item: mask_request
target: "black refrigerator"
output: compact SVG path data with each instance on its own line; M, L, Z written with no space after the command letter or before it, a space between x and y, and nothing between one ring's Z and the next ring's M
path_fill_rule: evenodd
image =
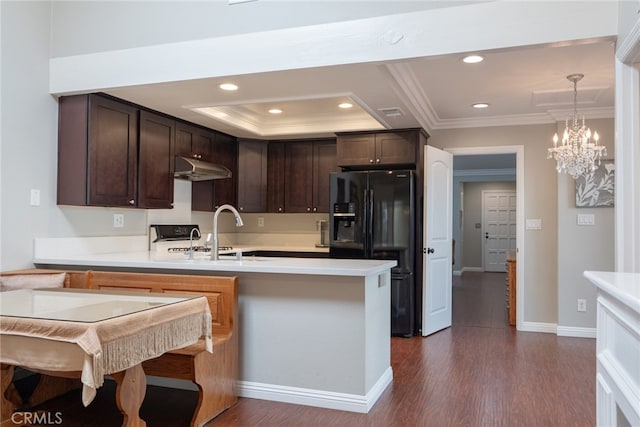
M392 171L359 171L335 173L330 173L330 256L334 258L373 259L385 259L396 260L398 265L391 270L391 334L397 336L412 336L414 332L415 304L415 201L415 173L411 170L394 170Z

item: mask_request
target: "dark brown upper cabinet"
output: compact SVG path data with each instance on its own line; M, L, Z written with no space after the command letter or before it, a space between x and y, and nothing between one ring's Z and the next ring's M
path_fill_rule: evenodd
M266 212L267 208L267 165L268 143L265 141L247 140L238 140L238 166L237 181L238 191L237 202L238 210L245 213L256 212Z
M236 186L238 181L237 164L237 155L238 151L236 138L222 133L216 133L212 149L210 162L222 165L228 168L232 173L232 178L220 179L213 180L214 190L214 197L213 204L214 210L224 204L230 204L236 207L237 201Z
M208 130L182 122L177 122L176 127L176 142L174 151L176 156L188 157L199 160L210 161L211 154L215 137L214 133ZM192 198L192 210L201 211L212 211L214 204L214 186L213 181L195 181L191 183Z
M420 130L416 129L400 130L378 132L337 133L337 153L338 165L345 168L354 167L362 168L369 167L406 166L415 167L420 157L418 152L419 146Z
M193 158L198 160L211 161L211 153L215 137L215 133L205 129L182 122L176 122L176 136L175 155L178 156Z
M139 119L139 145L138 184L138 199L137 208L173 208L174 174L175 120L146 111L141 109Z
M267 190L267 212L274 213L285 213L285 149L286 143L281 141L268 141Z
M337 150L336 141L333 140L329 141L316 141L313 145L314 150L313 185L313 203L312 212L328 213L330 210L330 183L329 174L332 172L338 172L342 169L338 168L336 154Z
M57 203L64 205L146 208L171 208L173 203L173 179L174 121L164 116L141 110L137 106L98 94L61 97L59 101L58 170Z
M289 213L304 212L329 212L329 173L339 170L336 163L336 147L335 140L296 141L287 142L285 148L285 212Z

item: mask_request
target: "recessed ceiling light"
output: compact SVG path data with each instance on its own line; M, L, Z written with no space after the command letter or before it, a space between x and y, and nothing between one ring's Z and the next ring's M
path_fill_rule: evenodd
M271 108L273 109L269 109L268 112L272 114L280 114L284 111L283 110L276 108Z
M488 103L475 103L471 105L473 106L471 107L478 109L482 109L490 107Z
M352 108L353 106L353 104L346 102L339 104L338 107L344 109Z
M219 88L226 91L233 91L238 90L238 86L232 83L224 83L219 85Z
M483 61L484 59L482 56L478 55L468 55L461 60L464 62L470 64L478 63Z

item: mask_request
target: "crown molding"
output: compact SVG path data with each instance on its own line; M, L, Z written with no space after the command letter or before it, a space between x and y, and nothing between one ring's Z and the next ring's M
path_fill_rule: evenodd
M528 125L551 124L564 120L572 114L573 109L556 109L541 113L522 114L518 115L474 117L470 118L442 119L437 114L409 64L402 62L398 63L384 64L389 76L392 81L394 89L405 102L420 124L426 130L435 130L459 128L471 128ZM614 118L614 107L607 108L586 108L579 111L586 119L605 118Z
M616 56L620 62L630 64L640 62L640 19L638 19L626 38L617 47ZM639 9L637 13L640 13Z

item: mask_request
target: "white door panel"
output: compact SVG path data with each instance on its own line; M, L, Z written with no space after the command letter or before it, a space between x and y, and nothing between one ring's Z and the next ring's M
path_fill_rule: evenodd
M453 158L452 154L426 145L425 150L424 213L424 236L425 248L423 248L423 292L422 335L425 336L451 326L452 310L451 296L452 262L452 208Z
M485 271L496 272L504 272L507 252L516 250L516 212L517 200L515 191L483 191L482 196L483 237L484 247L483 253L484 259L484 267Z

